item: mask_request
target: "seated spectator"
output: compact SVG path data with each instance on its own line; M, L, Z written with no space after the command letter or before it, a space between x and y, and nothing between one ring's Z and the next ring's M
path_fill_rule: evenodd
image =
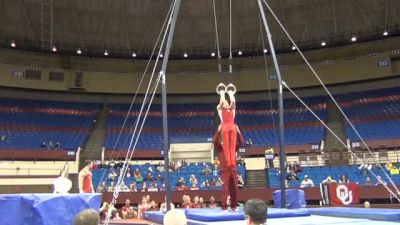
M74 225L96 225L100 223L100 217L97 211L96 211L92 209L86 209L77 214L74 220Z
M185 185L185 181L183 177L180 177L177 182L176 185L177 187L181 187L183 185L184 186Z
M211 175L212 173L211 169L209 167L207 163L201 174L204 175Z
M156 166L156 170L160 173L164 172L165 171L164 164L163 166L162 162L158 162L160 163Z
M377 183L374 185L387 185L387 182L383 180L381 176L377 176Z
M125 205L121 207L122 218L125 219L131 218L135 218L137 217L137 213L134 209L134 207L130 204L130 200L128 199L125 200Z
M112 181L111 180L109 187L107 188L107 192L114 192L115 186L114 182Z
M182 166L181 161L177 161L174 166L175 166L174 170L176 171L180 171L181 167Z
M350 182L348 177L345 175L343 175L340 177L339 184L346 184Z
M3 142L5 142L7 140L7 136L4 134L2 135L1 136L0 141ZM44 145L44 147L45 147L45 146Z
M181 168L187 167L188 165L187 161L184 159L182 159L181 164Z
M294 180L298 181L300 180L296 173L292 170L291 170L287 173L286 178L286 180L291 181L289 180Z
M199 200L200 208L207 208L207 206L204 201L204 198L203 197L199 197Z
M147 211L159 211L159 210L155 201L154 200L150 202L150 206Z
M47 146L47 145L45 141L42 142L40 147L42 148L46 148Z
M106 186L106 182L104 180L97 188L96 192L98 193L102 193L106 192L107 188Z
M386 163L386 165L385 166L388 171L392 170L390 169L395 165L392 163L388 163L390 162Z
M370 208L370 202L369 201L365 201L364 204L364 208Z
M117 211L115 214L115 217L111 220L122 220L122 219Z
M237 173L237 178L238 186L239 188L243 188L244 186L244 181L242 175L238 174Z
M214 178L211 178L210 183L209 182L210 187L216 187L216 182Z
M114 160L111 160L108 164L108 168L110 169L114 169L116 166L116 164Z
M47 148L48 150L53 149L54 145L53 146L53 141L50 140L47 145Z
M198 183L198 179L194 176L196 175L192 174L189 179L189 181L192 185L193 183L197 185Z
M163 219L163 224L166 225L187 225L187 221L185 213L181 210L174 209L169 211L165 214L165 215Z
M140 191L142 192L146 192L147 190L147 186L146 182L143 182L142 187Z
M139 169L140 168L136 168L136 169L134 173L134 177L136 182L139 183L143 182L144 179L143 178Z
M132 182L129 189L130 189L131 192L137 192L136 183L137 182Z
M150 187L149 187L147 191L150 192L157 192L158 190L157 183L155 182L154 181Z
M245 166L246 164L243 158L239 155L237 157L237 164L240 166Z
M60 150L61 149L61 145L60 142L56 142L54 146L56 150Z
M309 177L310 176L306 175L305 174L304 179L301 183L300 186L300 188L303 188L314 187L314 183L313 182Z
M167 209L166 205L167 207L166 198L165 196L164 201L160 206L160 211L165 212L167 211ZM170 208L171 210L175 208L174 204L171 202L170 204Z
M396 166L392 166L392 168L390 170L390 174L393 175L399 175L399 170Z
M191 203L191 199L189 195L184 195L183 198L182 208L187 208L185 209L192 208L193 208L193 204Z
M149 166L147 170L150 174L151 172L152 174L153 170L152 166Z
M158 174L156 180L159 181L163 181L163 176L162 178L161 174Z
M166 189L165 183L162 183L161 187L159 187L159 191L165 191Z
M210 183L208 179L204 180L200 186L200 188L209 188L210 187Z
M153 176L151 172L148 172L146 179L148 181L153 181L154 180Z
M175 170L175 166L174 162L170 162L169 165L169 171L172 172Z
M115 179L116 179L118 175L115 170L112 170L108 176L108 177L111 181L115 181Z
M192 183L192 187L191 185L190 190L199 190L199 189L195 183Z
M218 177L217 181L216 182L216 187L222 187L223 183L223 180L222 182L221 177Z
M213 165L214 169L217 169L219 167L220 163L218 157L215 157L214 162L213 160Z
M327 178L326 179L322 181L322 184L328 185L331 184L335 184L338 182L331 177L332 176L327 176Z
M194 199L194 203L192 204L193 208L201 208L201 205L199 201L199 196L195 196Z
M128 166L126 174L126 178L130 178L132 176L131 172L131 168L129 167Z
M208 208L214 208L218 207L217 202L216 204L214 196L211 196L209 201Z
M117 213L117 211L113 205L109 205L107 202L103 202L103 204L101 208L99 209L100 215L101 220L105 220L109 212L109 208L111 207L111 213L110 217L112 220L113 216L113 213L114 215L116 211Z
M143 218L143 214L150 208L150 204L148 203L147 196L143 196L142 199L142 200L138 207L138 218Z
M367 176L365 181L364 185L373 185L373 184L369 176Z
M247 225L261 225L266 223L267 217L267 213L268 209L266 204L262 201L258 199L249 199L245 204L243 208Z
M296 173L297 174L302 172L302 167L299 165L297 161L295 161L293 165L293 169L294 173Z

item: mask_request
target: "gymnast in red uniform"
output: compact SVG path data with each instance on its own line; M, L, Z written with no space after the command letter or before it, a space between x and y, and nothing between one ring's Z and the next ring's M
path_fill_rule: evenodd
M90 160L86 160L85 162L85 166L79 173L79 193L94 193L94 190L92 180L92 174L91 170L93 167L93 162Z

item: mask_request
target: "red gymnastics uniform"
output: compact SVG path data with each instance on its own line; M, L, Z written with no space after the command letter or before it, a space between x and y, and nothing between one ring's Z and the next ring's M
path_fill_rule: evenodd
M223 150L226 161L226 165L229 169L230 168L236 167L236 157L235 153L236 149L236 144L237 136L236 127L234 121L234 111L236 111L232 108L228 108L228 109L223 108L222 111L222 126L221 133L223 146Z
M93 193L92 184L92 173L90 171L86 171L88 172L84 175L83 182L83 188L82 188L84 193Z
M220 133L216 132L213 139L214 143L214 147L218 150L221 172L221 180L223 181L223 185L221 201L221 208L226 210L228 206L227 201L227 197L229 193L231 200L231 208L236 208L237 204L237 197L238 189L237 182L237 176L236 157L234 161L235 165L234 167L228 167L227 162L223 148L218 139ZM235 150L240 147L243 143L243 138L239 132L238 140L240 142L236 145L235 143ZM236 125L235 130L236 132Z

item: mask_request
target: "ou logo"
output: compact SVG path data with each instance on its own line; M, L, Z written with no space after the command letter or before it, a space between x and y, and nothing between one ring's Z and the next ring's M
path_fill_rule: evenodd
M350 190L349 190L347 186L343 185L338 185L336 188L336 195L339 200L345 205L348 205L353 202L353 192Z

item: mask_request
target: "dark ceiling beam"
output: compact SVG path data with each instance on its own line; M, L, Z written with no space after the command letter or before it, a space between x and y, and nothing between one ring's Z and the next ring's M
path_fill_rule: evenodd
M372 29L371 24L368 18L367 17L366 13L364 11L361 7L356 0L352 0L350 1L354 4L361 15L365 23L367 29L371 29L371 27Z
M148 26L146 26L146 30L144 34L147 34L148 34L150 30L155 28L154 23L156 20L156 16L158 16L159 15L162 8L161 6L160 8L161 2L164 0L160 0L158 4L156 4L160 6L158 7L157 8L157 12L150 16L150 20L148 24ZM143 52L146 42L149 39L145 36L147 35L143 35L142 38L142 40L139 49L140 52ZM156 33L157 37L160 32L161 32L162 24L163 24L165 19L167 16L167 15L164 17L160 17L164 19L161 20L162 22L160 27ZM147 7L146 8L151 10L155 9L150 4L149 2L151 1L144 1L147 3ZM150 55L151 52L146 53ZM154 42L156 39L156 38L154 38ZM169 12L167 11L166 11L167 13ZM158 17L157 19L159 19ZM151 48L153 48L152 46Z
M131 48L129 34L127 22L127 17L125 9L126 1L122 1L122 0L120 2L120 9L123 20L123 24L125 33L126 44L127 50L129 53L132 53L132 49Z
M190 28L193 32L193 33L197 40L201 49L204 49L204 43L202 41L202 37L201 39L197 29L196 28L193 22L192 23L191 14L189 8L187 7L187 3L184 1L182 5L183 11L186 12L186 17L187 19L183 21L186 21Z
M38 38L38 37L33 28L32 21L30 17L28 16L26 8L22 0L18 0L18 4L21 10L24 17L24 20L29 31L29 35L31 39L36 39L37 41L41 41Z
M82 28L77 10L74 3L77 1L75 0L76 1L71 0L70 2L70 6L75 22L76 25L78 30L79 40L81 46L79 47L84 48L86 47L85 39L86 41L84 33L82 32Z
M115 0L109 0L109 1L104 3L105 7L104 10L105 12L102 18L102 21L100 25L98 36L97 43L96 45L100 47L103 47L99 45L102 39L104 39L103 34L104 36L104 27L109 15L111 10L111 6L114 1Z
M242 43L237 43L238 46L242 46L244 42L245 44L246 42L246 41L245 37L241 28L243 27L242 20L241 18L237 18L239 14L237 10L237 7L234 7L233 5L235 1L233 1L232 4L232 12L230 13L234 14L232 16L232 26L235 26L238 31L239 31L239 35ZM235 18L237 19L235 24L234 20ZM245 4L249 4L251 3L247 3Z
M385 0L384 9L384 25L385 29L387 28L388 16L388 10L389 6L388 1L390 0Z
M335 36L336 36L338 32L337 27L336 11L336 4L335 0L332 0L331 3L332 15L333 29Z
M309 25L314 15L314 9L316 4L316 0L313 0L313 1L311 5L310 9L308 13L308 17L306 21L305 25L303 29L303 31L300 37L299 43L302 43L303 40L306 39L308 28Z

